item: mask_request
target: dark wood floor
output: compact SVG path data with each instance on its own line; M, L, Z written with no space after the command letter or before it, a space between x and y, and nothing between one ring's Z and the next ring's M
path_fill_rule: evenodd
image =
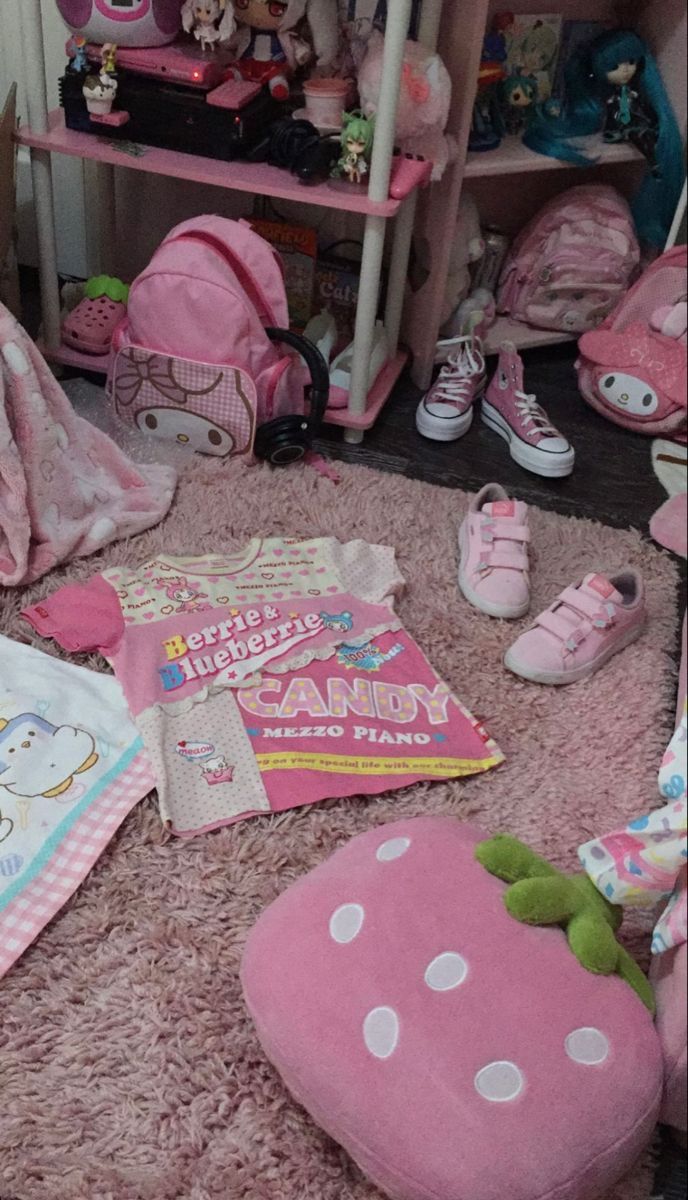
M347 446L339 429L327 426L317 446L333 458L358 463L448 487L477 490L487 481L498 481L517 498L562 514L593 518L616 527L634 526L646 532L650 518L667 496L651 468L650 439L626 433L596 414L582 401L576 386L573 348L566 346L527 353L526 389L535 392L550 416L575 446L578 460L571 478L552 482L524 471L511 460L506 444L483 425L477 417L470 432L456 443L441 444L422 438L415 430L415 412L420 394L409 379L403 379L372 431L367 434L362 446ZM688 1189L686 1156L667 1131L663 1137L653 1200L686 1200ZM22 272L26 327L35 337L39 312L35 272Z
M567 515L590 517L617 527L647 528L648 520L667 496L652 470L649 438L623 431L593 411L579 396L573 364L576 353L570 345L526 353L526 390L535 392L550 416L576 448L577 459L573 474L565 480L546 480L523 470L510 458L507 445L476 418L469 433L454 443L437 443L421 437L415 430L415 412L420 394L408 378L401 382L396 396L387 405L374 428L366 435L362 446L348 447L339 428L328 426L319 444L331 456L449 487L477 490L486 482L496 480L516 496L531 503Z

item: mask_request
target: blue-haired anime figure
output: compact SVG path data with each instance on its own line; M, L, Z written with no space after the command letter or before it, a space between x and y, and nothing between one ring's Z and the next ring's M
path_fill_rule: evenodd
M681 192L684 171L682 142L676 119L657 65L644 41L632 30L615 30L602 34L575 54L567 65L565 73L565 99L562 108L549 102L539 107L524 136L524 143L537 152L579 165L589 165L591 160L570 139L602 132L606 141L630 141L647 159L648 169L640 189L633 202L633 211L639 234L651 245L665 245Z

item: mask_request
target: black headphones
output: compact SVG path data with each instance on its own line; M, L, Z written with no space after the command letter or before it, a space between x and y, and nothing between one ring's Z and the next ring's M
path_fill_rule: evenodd
M303 458L312 445L313 440L322 425L329 398L329 368L320 350L307 339L290 331L274 328L266 328L265 332L271 341L284 343L297 351L305 362L312 378L308 396L310 412L308 416L293 414L277 417L257 427L253 454L275 466L287 465Z

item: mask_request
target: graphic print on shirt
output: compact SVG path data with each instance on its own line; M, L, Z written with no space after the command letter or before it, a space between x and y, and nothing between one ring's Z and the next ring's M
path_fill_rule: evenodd
M0 810L0 844L7 839L13 831L14 827L14 823L12 819L3 815L2 810Z
M448 685L436 675L408 633L384 634L363 646L340 646L334 658L313 661L301 670L284 675L265 675L258 685L240 688L235 694L273 809L279 811L290 804L289 798L296 793L301 803L362 792L369 795L423 779L459 777L488 769L502 761L501 752L479 723L459 704Z
M337 651L337 662L349 670L355 669L370 672L378 672L383 664L390 661L403 651L404 647L400 642L396 642L386 650L382 650L378 644L370 642L361 646L354 646L346 644L341 645Z
M58 798L72 787L74 776L87 772L99 761L94 738L85 730L69 725L56 726L34 713L23 713L8 721L0 720L0 786L13 796L30 799L35 797Z
M376 793L421 779L451 778L487 770L502 760L498 748L453 696L403 629L392 603L403 587L392 547L328 538L255 538L240 551L169 559L161 555L133 570L113 566L84 585L70 586L25 612L33 627L71 649L100 648L120 680L157 776L161 820L175 833L186 837L261 812L277 811L329 797Z
M167 598L175 603L166 605L160 611L166 615L173 612L184 613L210 611L211 605L202 602L209 599L208 594L199 590L190 584L188 580L182 577L164 581Z
M219 753L213 743L181 740L176 745L176 752L185 762L198 764L201 768L202 777L208 786L233 782L235 766L223 753Z

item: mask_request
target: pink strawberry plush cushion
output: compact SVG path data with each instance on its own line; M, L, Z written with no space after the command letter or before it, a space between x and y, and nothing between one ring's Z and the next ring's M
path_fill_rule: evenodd
M629 1169L652 1135L662 1090L662 1056L651 1017L632 989L618 977L594 976L577 963L561 930L523 926L509 915L503 903L504 886L474 859L475 846L486 837L480 830L445 817L428 817L381 826L356 838L290 888L263 915L250 935L241 969L245 996L265 1051L298 1101L351 1155L380 1189L395 1200L586 1200L601 1193Z

